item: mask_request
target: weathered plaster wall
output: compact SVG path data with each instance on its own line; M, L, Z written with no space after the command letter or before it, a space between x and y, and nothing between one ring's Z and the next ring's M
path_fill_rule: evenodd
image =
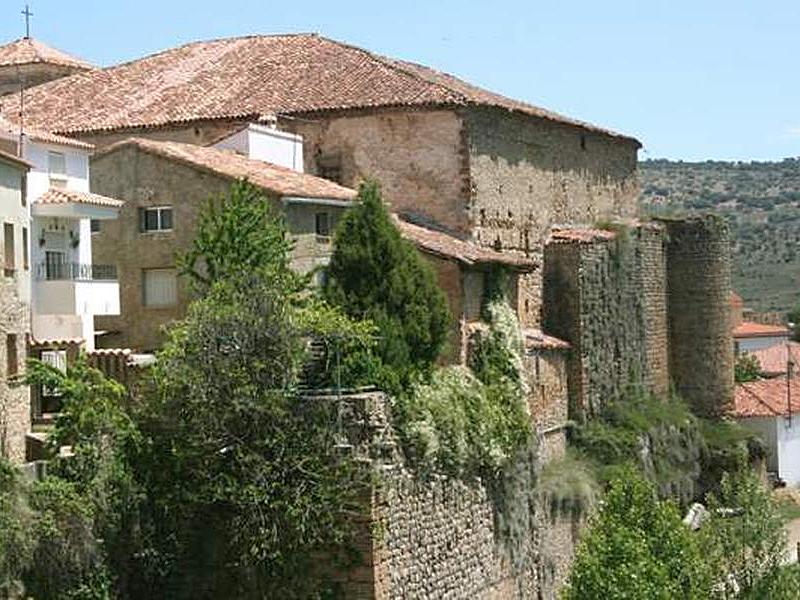
M580 236L573 239L555 239L545 248L544 323L546 331L572 343L568 369L569 378L570 414L572 418L582 418L588 414L597 414L607 402L619 397L632 384L639 384L661 395L668 390L666 287L664 283L666 270L663 228L649 224L620 231L614 240L599 236L589 240Z
M49 81L87 70L86 69L42 63L33 63L25 65L0 67L0 95L19 93L21 80L26 89Z
M468 196L462 138L461 118L452 110L413 111L399 110L365 111L343 115L313 116L303 120L282 120L280 126L303 136L305 168L307 173L320 174L320 161L336 162L341 168L341 184L354 188L365 178L376 178L381 184L384 197L394 211L409 211L461 232L467 232L466 200Z
M162 328L184 315L191 297L188 287L179 277L178 300L174 306L161 308L147 307L143 304L143 269L175 267L177 254L188 251L194 238L199 215L209 198L228 194L233 180L204 172L129 147L99 157L93 161L91 171L91 188L94 192L125 200L119 219L101 222L101 231L92 236L94 261L98 263L117 265L120 285L121 315L96 317L96 329L119 332L101 338L101 347L124 347L148 352L159 347L163 340ZM275 206L286 213L289 230L295 239L294 267L306 271L330 258L331 245L328 240L315 236L314 206L304 205L284 207L275 199ZM173 207L173 227L171 231L157 232L140 232L138 209L144 207L165 205ZM329 207L318 209L338 219L342 209Z
M588 224L613 217L631 217L635 215L639 188L636 174L637 146L634 142L590 132L575 127L489 108L471 108L463 112L468 136L470 181L469 219L473 238L485 245L541 258L546 237L553 224ZM527 275L520 289L521 313L526 324L538 325L541 307L541 271Z
M669 333L669 370L677 391L700 414L719 415L732 400L734 387L733 375L734 347L732 338L730 301L731 287L730 258L730 242L727 224L718 217L707 216L676 220L663 220L668 235L667 258Z

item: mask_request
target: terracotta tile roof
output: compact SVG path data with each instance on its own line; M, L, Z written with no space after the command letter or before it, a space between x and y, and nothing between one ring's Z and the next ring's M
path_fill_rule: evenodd
M794 372L797 374L800 367L800 343L796 342L787 342L787 344L782 343L771 346L767 348L748 352L758 359L762 371L765 375L770 376L785 374L787 370L787 363L790 359L794 364Z
M36 200L36 204L62 204L75 203L117 208L123 206L123 201L92 193L69 190L51 188Z
M137 138L131 138L111 145L94 156L99 157L126 147L135 147L143 151L205 171L233 179L247 179L253 184L269 192L282 197L296 197L343 200L354 200L357 191L342 186L328 180L263 161L249 158L230 150L166 141L159 141Z
M0 47L0 66L19 66L28 64L43 63L86 70L95 68L91 64L47 45L33 38L21 38Z
M14 164L22 167L27 170L33 167L32 165L18 156L0 150L0 160L7 162L10 162Z
M536 349L555 350L567 350L571 347L569 342L556 337L550 336L537 329L523 329L522 334L524 338L526 349L532 350Z
M411 223L400 216L395 214L393 218L402 236L417 246L420 250L443 258L455 260L467 265L484 264L503 264L522 271L531 271L538 268L538 263L531 259L513 254L500 252L479 246L471 242L464 240L442 231Z
M37 339L31 338L30 345L34 347L39 346L57 346L61 347L71 345L79 345L85 342L84 338L80 337L74 338L47 338Z
M735 388L734 403L729 412L733 417L756 417L787 416L787 383L785 378L772 378L747 383L737 384ZM791 380L792 415L800 411L800 378L794 376Z
M733 329L733 338L769 337L790 336L791 332L787 327L774 325L770 325L745 321Z
M582 243L591 243L596 241L611 240L615 238L616 234L614 231L594 228L570 228L566 229L556 229L551 232L547 243L569 243L573 242Z
M35 124L53 129L60 133L71 133L147 127L212 119L251 119L274 114L304 114L316 112L381 107L490 106L571 125L639 144L634 138L613 132L490 92L430 68L385 57L313 34L296 34L232 38L192 43L123 64L50 82L31 89L26 98L26 112ZM16 114L13 97L7 114Z
M30 140L57 145L63 145L90 150L94 149L94 145L72 138L55 134L49 132L25 126L23 132ZM18 139L19 133L19 126L1 115L0 116L0 137Z

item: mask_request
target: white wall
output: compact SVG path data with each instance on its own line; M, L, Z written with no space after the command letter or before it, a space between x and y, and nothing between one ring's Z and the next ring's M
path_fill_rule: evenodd
M66 146L41 143L25 140L23 156L33 166L28 176L28 196L29 202L34 201L50 188L48 155L49 151L59 152L65 155L67 178L66 189L89 192L89 155L87 150Z
M778 435L778 423L775 417L750 417L737 419L741 425L758 435L764 443L767 451L767 470L773 472L779 472Z
M775 417L777 431L778 457L779 466L778 470L779 476L791 486L795 486L800 484L800 415L793 415L790 427L788 421L782 417Z
M234 150L251 158L282 166L299 172L303 172L303 140L301 136L256 124L250 124L248 128L218 142L215 147Z
M772 336L768 337L738 338L735 341L739 352L751 352L771 347L780 344L785 344L788 340L788 336Z

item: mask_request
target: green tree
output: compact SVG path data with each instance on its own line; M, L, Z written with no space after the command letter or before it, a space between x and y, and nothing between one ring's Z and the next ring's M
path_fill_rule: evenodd
M755 381L761 378L761 366L756 356L745 352L738 355L734 367L735 383L743 383Z
M5 459L0 458L0 597L9 598L18 597L22 591L22 575L30 564L35 546L35 538L32 531L36 516L29 505L27 488L19 470Z
M272 278L288 293L301 291L306 280L290 268L291 252L293 244L287 232L285 224L263 192L243 179L232 186L227 196L210 200L201 214L191 249L179 258L178 263L181 273L189 279L201 294L207 292L216 280L244 279L255 271Z
M449 317L445 296L437 285L435 273L410 243L402 238L382 202L378 183L368 182L361 185L357 205L348 211L337 228L334 240L334 251L329 268L329 282L325 290L325 297L353 318L371 320L380 332L376 353L382 362L406 379L415 371L427 371L440 354L448 333Z
M777 503L767 488L751 473L744 470L738 473L723 475L719 493L709 495L708 506L711 517L703 527L706 537L705 552L708 562L714 565L720 581L728 582L735 581L743 598L796 598L793 594L784 595L784 591L800 588L796 570L784 570L782 566L786 551L786 534ZM775 594L761 595L767 589L772 590Z
M712 573L707 565L696 537L682 522L676 507L671 501L658 501L653 485L647 482L632 468L625 468L612 483L603 504L580 545L565 595L566 599L585 600L600 598L612 600L637 598L660 599L687 598L706 599L711 595Z
M790 311L787 315L788 322L792 324L792 339L795 341L800 342L800 303L794 309Z

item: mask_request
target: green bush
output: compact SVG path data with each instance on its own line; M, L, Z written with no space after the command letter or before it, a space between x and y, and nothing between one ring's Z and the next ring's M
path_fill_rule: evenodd
M569 600L614 599L708 599L711 595L713 574L706 562L697 538L682 522L676 506L670 501L658 501L654 487L632 469L625 469L612 482L599 512L594 518L578 549L576 558L564 596Z
M403 239L393 223L383 204L377 183L369 182L360 186L357 206L348 211L339 224L334 237L334 250L328 270L329 282L324 291L327 300L353 318L372 320L380 333L376 348L376 356L404 382L409 381L416 371L428 371L441 352L449 330L450 318L444 294L438 287L434 271L410 243Z
M761 375L761 366L758 360L754 355L747 353L741 353L736 359L734 367L735 383L744 383L754 381L760 379Z
M27 487L18 470L5 459L0 458L0 597L7 598L16 597L22 593L22 575L29 566L32 558L35 545L35 537L33 533L35 514L29 505Z

